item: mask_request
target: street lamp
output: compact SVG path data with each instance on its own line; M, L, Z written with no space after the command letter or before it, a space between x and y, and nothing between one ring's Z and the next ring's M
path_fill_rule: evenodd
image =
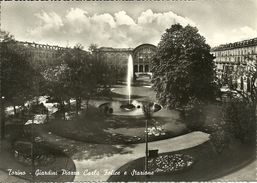
M5 106L4 102L5 98L3 95L1 98L1 143L2 141L5 137Z
M145 150L145 171L148 172L148 155L149 157L148 152L148 123L150 119L151 121L153 111L152 108L152 103L148 102L148 103L143 105L143 110L144 116L146 120L145 121L145 145L146 143Z
M5 108L4 101L5 97L3 95L1 98L1 119L0 117L1 122L0 127L1 129L0 134L1 132L1 137L0 150L2 150L3 146L3 141L5 137Z

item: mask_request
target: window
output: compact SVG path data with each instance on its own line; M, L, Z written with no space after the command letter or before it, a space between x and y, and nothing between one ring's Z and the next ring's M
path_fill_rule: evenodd
M134 72L138 72L138 65L134 65Z
M140 65L139 68L139 72L143 72L143 65Z
M149 72L149 66L147 65L145 65L145 72Z

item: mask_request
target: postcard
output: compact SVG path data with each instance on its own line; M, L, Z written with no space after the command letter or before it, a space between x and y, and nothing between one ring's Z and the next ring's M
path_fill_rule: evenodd
M252 0L78 0L0 0L0 52L1 56L0 101L0 182L186 182L199 181L219 182L256 181L256 151L257 57L257 1Z

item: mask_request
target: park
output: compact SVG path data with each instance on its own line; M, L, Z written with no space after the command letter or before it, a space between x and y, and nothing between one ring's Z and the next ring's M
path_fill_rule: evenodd
M145 73L135 75L135 56L129 55L126 59L125 68L111 66L104 62L95 55L96 46L92 45L90 53L83 51L82 45L60 51L56 61L56 65L43 66L36 69L31 66L25 53L27 49L16 44L12 37L8 33L1 45L4 61L0 63L2 68L1 125L1 137L0 170L12 173L18 180L63 182L72 181L109 181L113 182L128 181L210 181L218 179L239 170L255 161L256 155L256 65L253 73L249 73L254 79L250 92L238 91L232 86L226 94L221 92L222 81L217 78L215 72L214 58L210 51L210 46L205 43L204 37L199 34L197 28L175 24L170 27L163 35L150 62L145 65Z

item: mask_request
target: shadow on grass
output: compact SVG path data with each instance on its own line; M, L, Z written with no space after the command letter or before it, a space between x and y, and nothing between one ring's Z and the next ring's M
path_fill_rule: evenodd
M48 154L54 157L51 162L43 165L41 164L35 164L34 169L31 162L28 158L31 157L30 150L29 150L27 155L19 156L17 157L19 151L14 149L6 140L3 145L2 143L2 148L0 154L0 169L4 171L9 175L17 176L19 178L34 182L66 182L73 181L75 176L73 175L62 175L62 169L73 171L77 171L75 165L71 158L64 153L60 150L55 147L42 144L37 144L36 149L40 147L41 151L43 149ZM35 160L39 155L34 155ZM33 172L35 172L35 176L33 178ZM48 161L46 159L41 161ZM23 148L25 147L23 144ZM15 157L16 154L16 159Z
M105 157L110 157L114 155L121 154L127 154L132 153L132 149L136 146L134 145L115 145L101 144L87 143L79 141L73 140L55 135L56 134L48 134L43 131L39 134L49 146L52 146L60 150L66 154L67 156L72 157L73 160L79 160L77 161L89 159L94 160L101 159Z
M221 154L217 154L213 149L209 141L204 144L191 148L169 153L164 153L161 155L167 154L171 154L180 153L189 155L193 157L196 161L194 165L190 168L186 170L180 172L168 173L164 173L160 174L156 173L153 175L147 177L147 181L151 181L155 182L162 181L207 181L224 176L239 169L243 167L247 164L255 160L256 153L256 149L255 144L240 144L239 142L235 142L227 149ZM145 158L140 158L124 165L115 171L121 172L121 176L112 176L107 180L112 182L123 181L145 181L147 176L132 176L131 173L134 170L140 171L144 171L144 166ZM126 170L127 175L123 175Z

